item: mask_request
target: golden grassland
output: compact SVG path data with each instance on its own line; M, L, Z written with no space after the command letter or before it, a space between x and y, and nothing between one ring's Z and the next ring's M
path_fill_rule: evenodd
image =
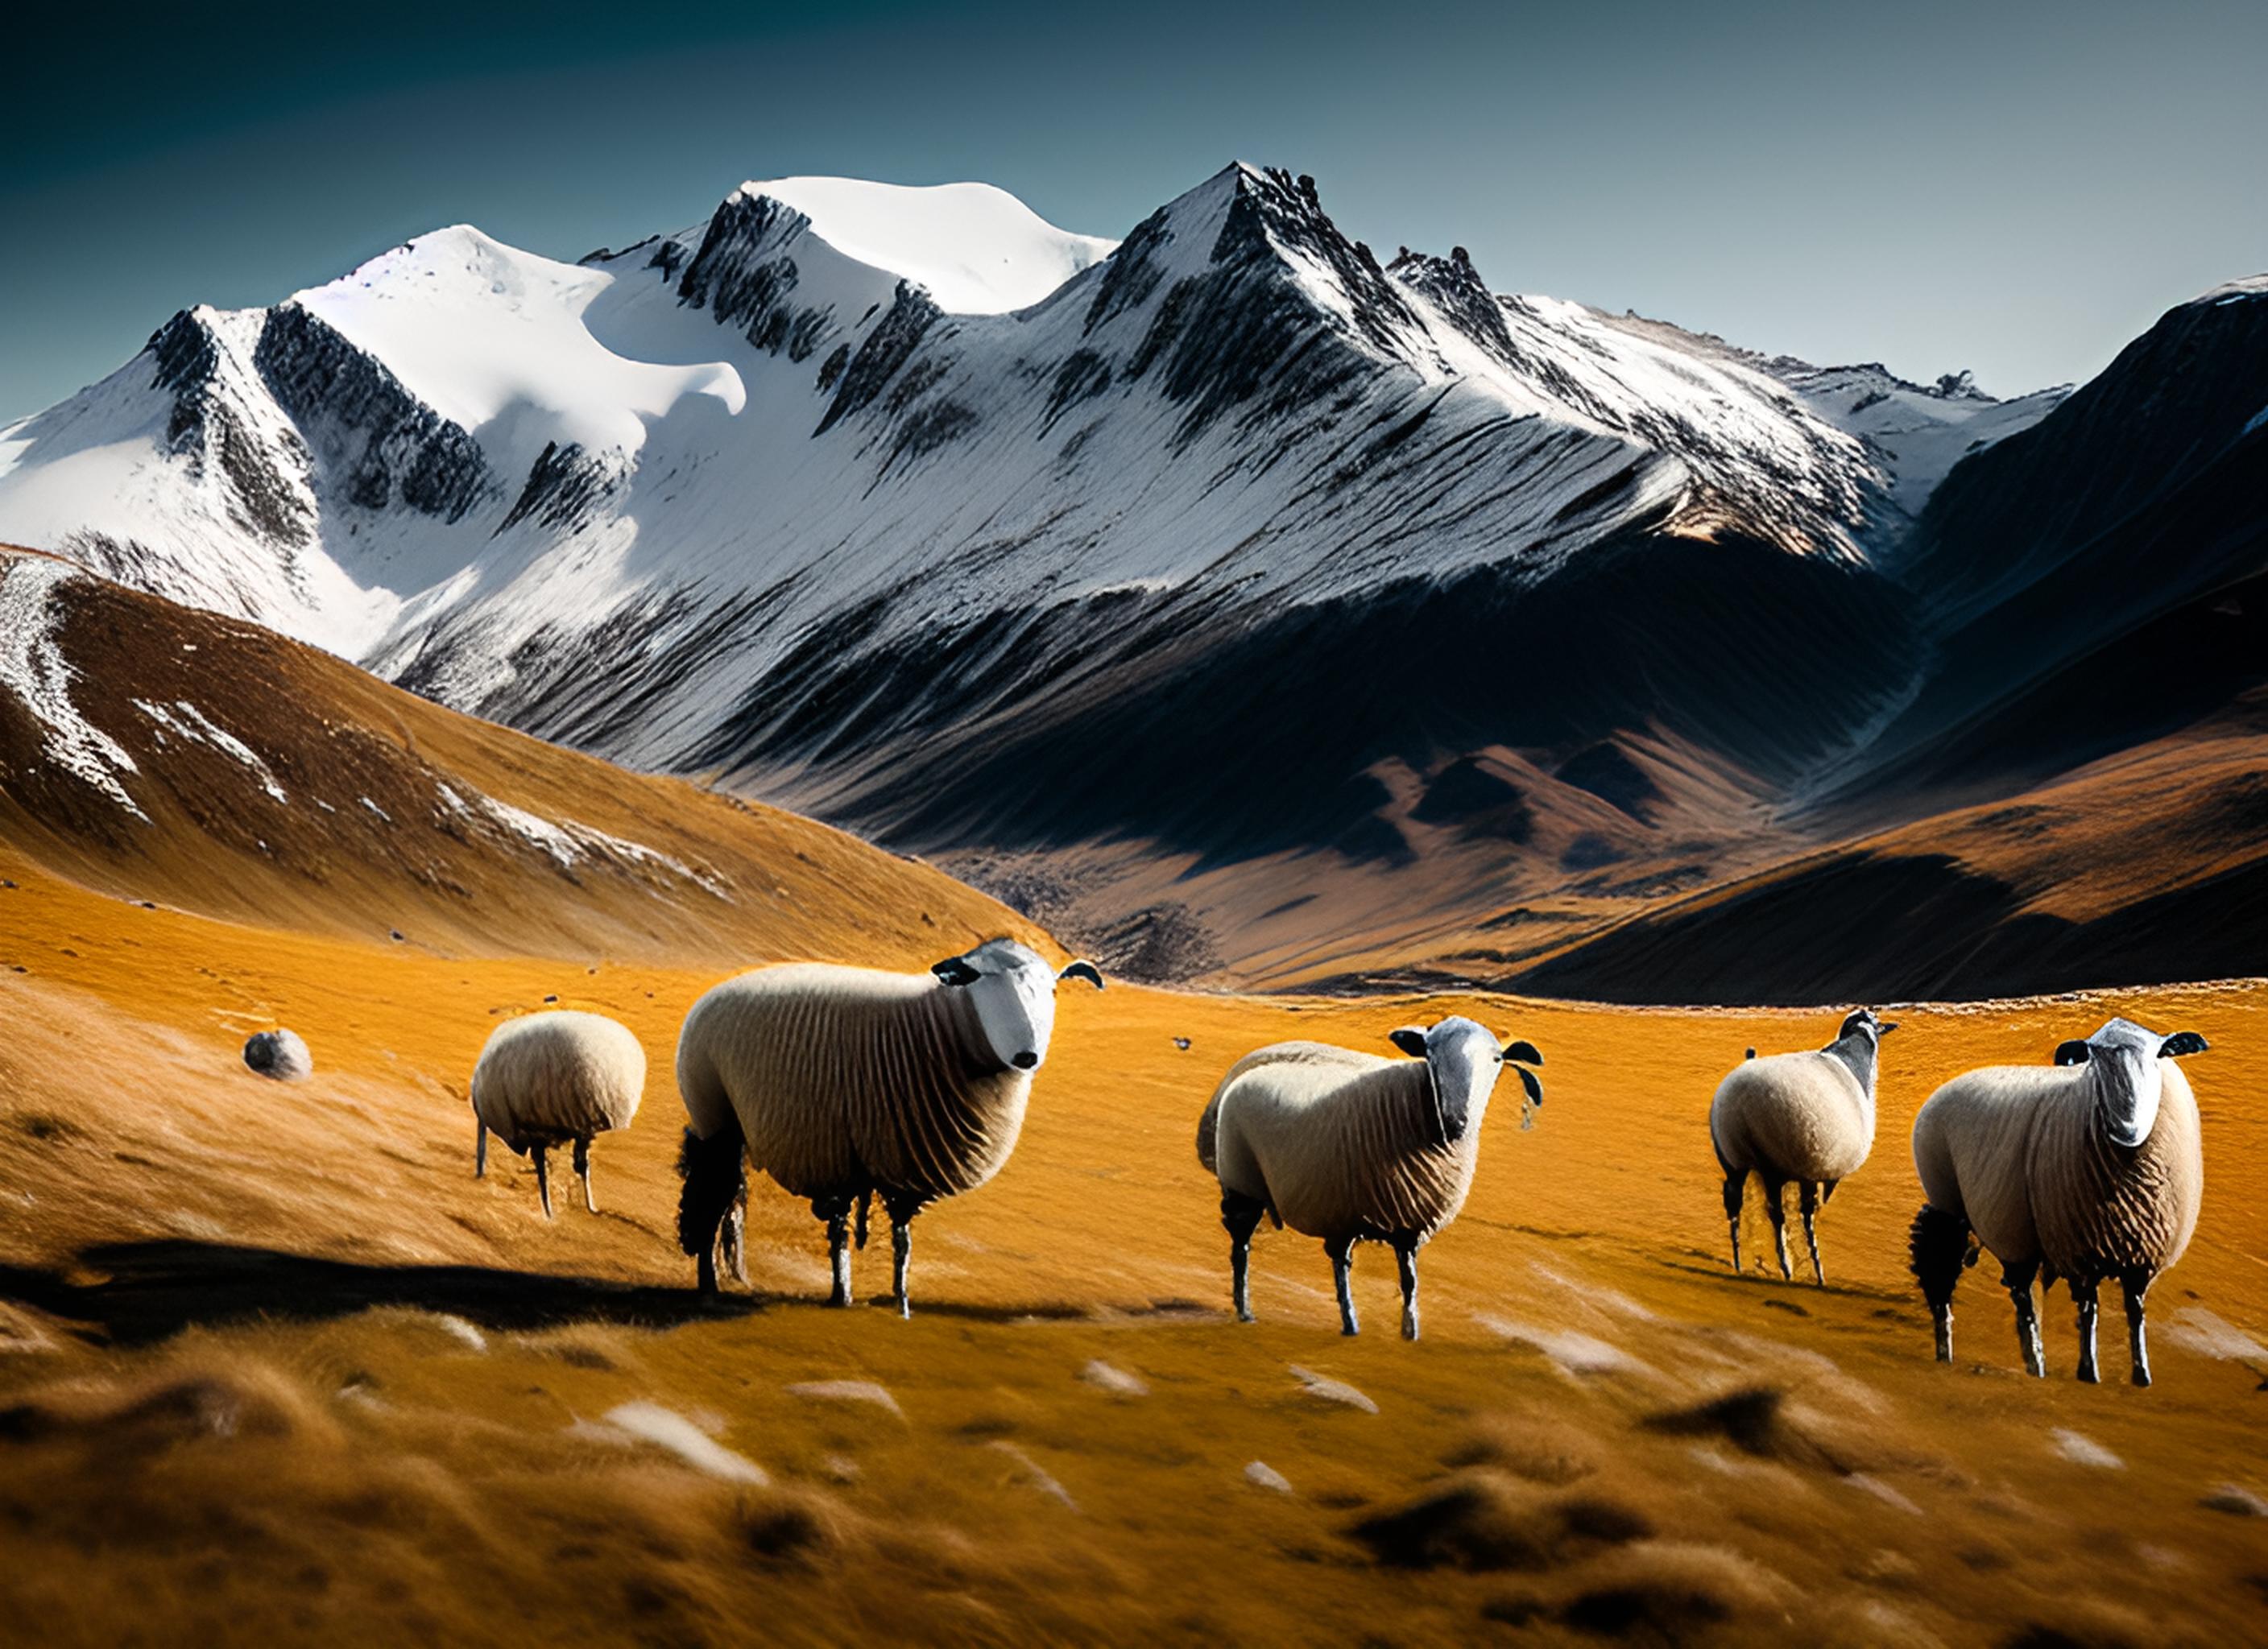
M2257 982L1983 1005L1904 1007L1886 1050L1878 1152L1821 1217L1828 1288L1731 1273L1704 1116L1713 1082L1743 1051L1823 1043L1834 1012L1619 1010L1490 997L1309 1001L1069 989L1021 1144L996 1183L926 1213L915 1231L915 1315L824 1309L821 1227L761 1177L751 1183L751 1293L704 1305L671 1237L680 1109L668 1071L681 1012L723 970L586 958L472 957L236 924L97 894L0 850L0 1638L54 1644L219 1641L1029 1641L1429 1643L1525 1633L1547 1642L2222 1643L2268 1637L2268 1458L2259 1438L2268 1364L2268 984ZM2047 1308L2049 1380L2020 1376L2008 1304L1988 1259L1956 1299L1956 1366L1933 1363L1926 1313L1904 1271L1904 1229L1919 1198L1904 1144L1914 1109L1937 1081L1980 1062L2038 1059L2116 1011L2213 1042L2189 1067L2205 1116L2207 1197L2196 1245L2153 1294L2158 1385L2129 1388L2116 1309L2105 1313L2108 1385L2074 1382L2069 1307ZM1341 1338L1318 1246L1271 1231L1255 1251L1256 1327L1227 1321L1226 1243L1191 1132L1214 1078L1242 1050L1292 1034L1380 1047L1388 1027L1453 1010L1541 1044L1549 1099L1532 1132L1505 1098L1485 1124L1479 1182L1465 1215L1423 1255L1425 1339L1398 1340L1391 1266L1373 1249L1357 1260L1364 1336ZM653 1063L638 1124L594 1150L601 1213L540 1217L530 1169L507 1154L476 1182L464 1079L493 1025L554 997L630 1024ZM307 1037L319 1074L283 1086L242 1069L242 1036L280 1022ZM862 1293L886 1284L887 1245L861 1255Z

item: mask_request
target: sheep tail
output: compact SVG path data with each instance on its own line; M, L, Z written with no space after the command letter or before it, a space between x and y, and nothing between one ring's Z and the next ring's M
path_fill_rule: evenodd
M873 1193L870 1188L859 1193L856 1206L854 1240L856 1249L863 1252L867 1245L869 1224L869 1211Z
M1196 1140L1197 1154L1201 1167L1208 1172L1218 1172L1217 1134L1219 1095L1217 1092L1202 1114L1198 1125Z
M685 1131L676 1166L683 1182L678 1211L678 1240L684 1254L698 1258L713 1251L720 1224L730 1211L745 1201L744 1136L736 1116L713 1136L703 1140L689 1126Z
M1948 1307L1962 1270L1970 1262L1970 1227L1964 1218L1925 1203L1913 1219L1910 1235L1911 1266L1932 1308Z

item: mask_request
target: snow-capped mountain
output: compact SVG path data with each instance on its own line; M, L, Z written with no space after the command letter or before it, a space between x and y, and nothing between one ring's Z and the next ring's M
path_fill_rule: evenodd
M563 265L459 227L434 232L267 311L185 310L109 379L0 433L0 538L55 548L117 578L309 638L442 701L646 768L708 771L922 848L1148 839L1207 861L1322 848L1392 863L1408 843L1378 812L1381 760L1425 774L1501 746L1551 762L1640 729L1691 746L1772 789L1857 737L1910 696L1925 645L1889 570L1910 521L1955 460L2036 422L2056 395L1996 403L1960 382L1918 389L1873 367L1825 371L1549 298L1495 295L1462 251L1379 259L1331 223L1310 179L1231 166L1109 242L1059 231L983 185L915 190L818 178L743 185L704 224Z
M705 225L566 265L512 250L464 225L433 232L266 312L183 311L132 364L67 403L0 431L0 534L65 546L109 570L380 662L426 652L444 616L519 641L555 617L597 618L700 585L751 594L802 585L783 620L838 608L848 593L946 568L948 585L1029 592L1025 571L1044 570L1060 593L1190 577L1255 531L1268 542L1232 572L1335 589L1489 563L1541 571L1624 519L1727 508L1793 548L1853 559L1895 470L1884 421L1853 422L1837 395L1707 341L1543 298L1492 297L1463 254L1378 261L1336 232L1308 185L1235 166L1145 220L1126 247L1052 229L1001 191L974 184L921 189L812 178L742 186ZM1298 511L1382 467L1427 510L1387 557L1359 531L1316 530ZM1014 536L1022 545L981 579L952 570L967 548ZM1421 478L1441 449L1470 444L1491 459ZM554 602L558 572L596 565L571 604ZM458 669L501 676L498 657L464 656ZM531 579L545 600L511 599Z

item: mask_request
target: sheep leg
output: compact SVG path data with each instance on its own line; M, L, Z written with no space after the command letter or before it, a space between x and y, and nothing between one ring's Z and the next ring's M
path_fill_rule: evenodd
M591 1144L589 1137L582 1137L574 1141L573 1167L582 1182L587 1211L594 1215L599 1211L596 1206L592 1185L589 1154Z
M1786 1239L1783 1196L1786 1181L1766 1177L1763 1186L1766 1211L1773 1233L1778 1266L1784 1280L1792 1280L1793 1274Z
M894 1295L901 1319L910 1318L910 1305L908 1278L910 1253L910 1225L919 1208L919 1203L907 1204L886 1198L886 1207L892 1222L893 1284Z
M2008 1289L2015 1308L2017 1334L2027 1372L2036 1378L2045 1376L2043 1347L2033 1290L2036 1263L2024 1266L2010 1265L2004 1268L2003 1285Z
M1247 1322L1256 1321L1250 1306L1248 1274L1251 1239L1266 1210L1263 1202L1225 1189L1220 1202L1222 1224L1231 1237L1232 1297L1237 1321Z
M1351 1290L1351 1258L1353 1245L1352 1239L1335 1239L1325 1242L1326 1251L1333 1264L1335 1285L1342 1322L1342 1335L1351 1336L1359 1334L1359 1323Z
M1417 1245L1413 1240L1395 1242L1398 1276L1402 1290L1403 1307L1402 1331L1404 1340L1414 1342L1419 1338L1419 1324L1417 1300L1418 1285Z
M1736 1174L1728 1169L1723 1187L1723 1204L1729 1225L1733 1268L1737 1274L1742 1270L1741 1240L1741 1217L1747 1176L1746 1169Z
M696 1259L700 1292L717 1292L719 1244L736 1280L747 1283L741 1246L747 1196L743 1136L736 1120L706 1140L687 1128L678 1165L682 1182L676 1220L680 1249Z
M540 1201L546 1219L554 1218L549 1187L548 1168L548 1145L539 1144L534 1146L531 1152L538 1182Z
M1953 1360L1951 1301L1962 1273L1970 1262L1970 1228L1966 1219L1925 1203L1917 1213L1910 1230L1911 1266L1932 1310L1938 1361L1949 1364Z
M483 1122L476 1116L476 1179L485 1179L488 1148L488 1130Z
M748 1279L745 1261L745 1201L731 1207L720 1222L716 1246L711 1254L703 1255L709 1292L716 1292L717 1256L721 1255L725 1270L741 1285L747 1285Z
M1806 1240L1813 1262L1816 1285L1824 1287L1823 1267L1815 1231L1815 1218L1819 1202L1816 1183L1807 1180L1800 1182L1800 1207Z
M2132 1382L2139 1388L2152 1385L2146 1339L2146 1295L2152 1279L2146 1271L2131 1270L2121 1276L2123 1300L2129 1332Z
M910 1251L910 1224L894 1224L892 1236L894 1292L901 1319L909 1319L910 1307L907 1279Z
M2098 1283L2092 1278L2083 1283L2075 1277L2070 1279L2070 1291L2077 1306L2079 1340L2078 1379L2086 1383L2099 1383L2096 1353L2096 1333L2098 1306Z
M854 1304L851 1282L850 1197L813 1201L814 1214L826 1222L832 1282L829 1306L845 1308Z

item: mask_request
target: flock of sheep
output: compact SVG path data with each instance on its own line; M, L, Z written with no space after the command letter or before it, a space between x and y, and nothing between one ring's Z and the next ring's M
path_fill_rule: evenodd
M907 1315L910 1225L928 1204L983 1185L1001 1169L1017 1142L1035 1074L1048 1053L1059 980L1103 978L1084 961L1057 971L1020 943L997 938L914 975L814 963L766 967L720 983L693 1005L679 1038L675 1071L688 1117L680 1162L679 1240L709 1292L723 1270L742 1283L747 1165L761 1168L827 1226L834 1305L851 1303L850 1251L865 1246L870 1204L879 1197L893 1226L893 1295ZM1981 1244L2001 1262L2028 1371L2045 1373L2032 1286L2066 1278L2080 1313L2080 1379L2095 1381L2096 1291L2114 1278L2124 1294L2135 1384L2149 1384L2143 1306L2152 1279L2179 1259L2195 1227L2203 1183L2197 1104L2176 1059L2206 1049L2195 1032L2162 1036L2117 1018L2085 1040L2063 1042L2051 1064L1974 1070L1940 1086L1916 1116L1912 1147L1926 1200L1911 1227L1911 1266L1933 1313L1939 1360L1951 1361L1951 1295ZM1355 1244L1380 1241L1396 1253L1406 1339L1418 1337L1416 1253L1462 1210L1476 1169L1479 1131L1499 1075L1509 1067L1521 1081L1524 1129L1543 1101L1538 1049L1455 1016L1390 1033L1398 1059L1306 1041L1274 1044L1237 1060L1218 1085L1197 1124L1197 1155L1219 1181L1236 1315L1249 1321L1249 1242L1263 1218L1320 1240L1332 1263L1344 1333L1359 1329L1349 1278ZM1794 1182L1816 1281L1824 1284L1815 1215L1873 1147L1879 1042L1896 1024L1860 1008L1824 1049L1748 1058L1719 1083L1708 1115L1738 1270L1742 1199L1750 1177L1760 1180L1783 1277L1792 1277L1782 1196ZM589 1148L596 1134L628 1127L638 1107L646 1060L626 1027L589 1012L557 1010L511 1020L490 1037L471 1080L481 1172L490 1133L534 1160L545 1212L550 1214L547 1152L571 1142L590 1208Z

